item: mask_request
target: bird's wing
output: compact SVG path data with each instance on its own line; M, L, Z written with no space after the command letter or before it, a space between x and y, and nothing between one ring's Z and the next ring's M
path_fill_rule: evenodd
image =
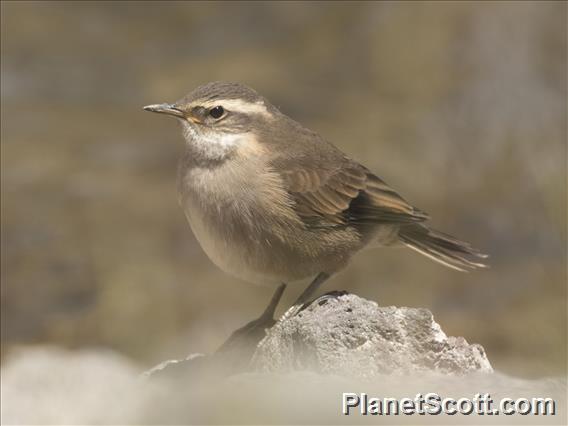
M308 167L300 162L291 162L285 168L279 167L280 172L285 188L295 203L295 211L308 226L334 226L380 224L405 224L423 221L428 218L427 214L415 208L408 203L382 180L363 166L347 158L343 158L339 165L334 170L319 168Z

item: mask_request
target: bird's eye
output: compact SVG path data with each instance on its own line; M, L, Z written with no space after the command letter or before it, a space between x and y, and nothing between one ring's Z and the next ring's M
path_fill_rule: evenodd
M223 107L221 106L217 106L212 108L209 110L209 115L214 118L217 119L218 119L223 116L223 115L225 111Z

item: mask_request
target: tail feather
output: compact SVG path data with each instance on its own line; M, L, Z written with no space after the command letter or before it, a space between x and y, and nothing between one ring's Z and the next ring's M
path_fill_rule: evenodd
M435 261L453 269L464 271L487 267L487 265L479 260L489 257L467 243L459 240L449 235L431 229L421 224L405 225L400 228L399 235L400 240L408 247L426 256Z

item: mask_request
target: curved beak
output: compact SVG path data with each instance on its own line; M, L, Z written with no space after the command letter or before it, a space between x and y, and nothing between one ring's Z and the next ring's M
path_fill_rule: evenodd
M176 108L174 104L162 103L164 104L156 104L145 106L144 105L143 110L157 113L161 113L178 117L184 117L183 111L177 108Z

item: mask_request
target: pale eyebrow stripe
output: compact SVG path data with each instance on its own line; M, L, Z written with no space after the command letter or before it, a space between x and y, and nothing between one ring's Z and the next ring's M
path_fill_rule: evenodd
M246 113L261 114L270 117L272 116L269 112L264 103L260 102L249 102L238 99L217 99L219 100L209 101L204 102L200 105L206 108L209 108L217 106L221 106L229 111L241 112Z

